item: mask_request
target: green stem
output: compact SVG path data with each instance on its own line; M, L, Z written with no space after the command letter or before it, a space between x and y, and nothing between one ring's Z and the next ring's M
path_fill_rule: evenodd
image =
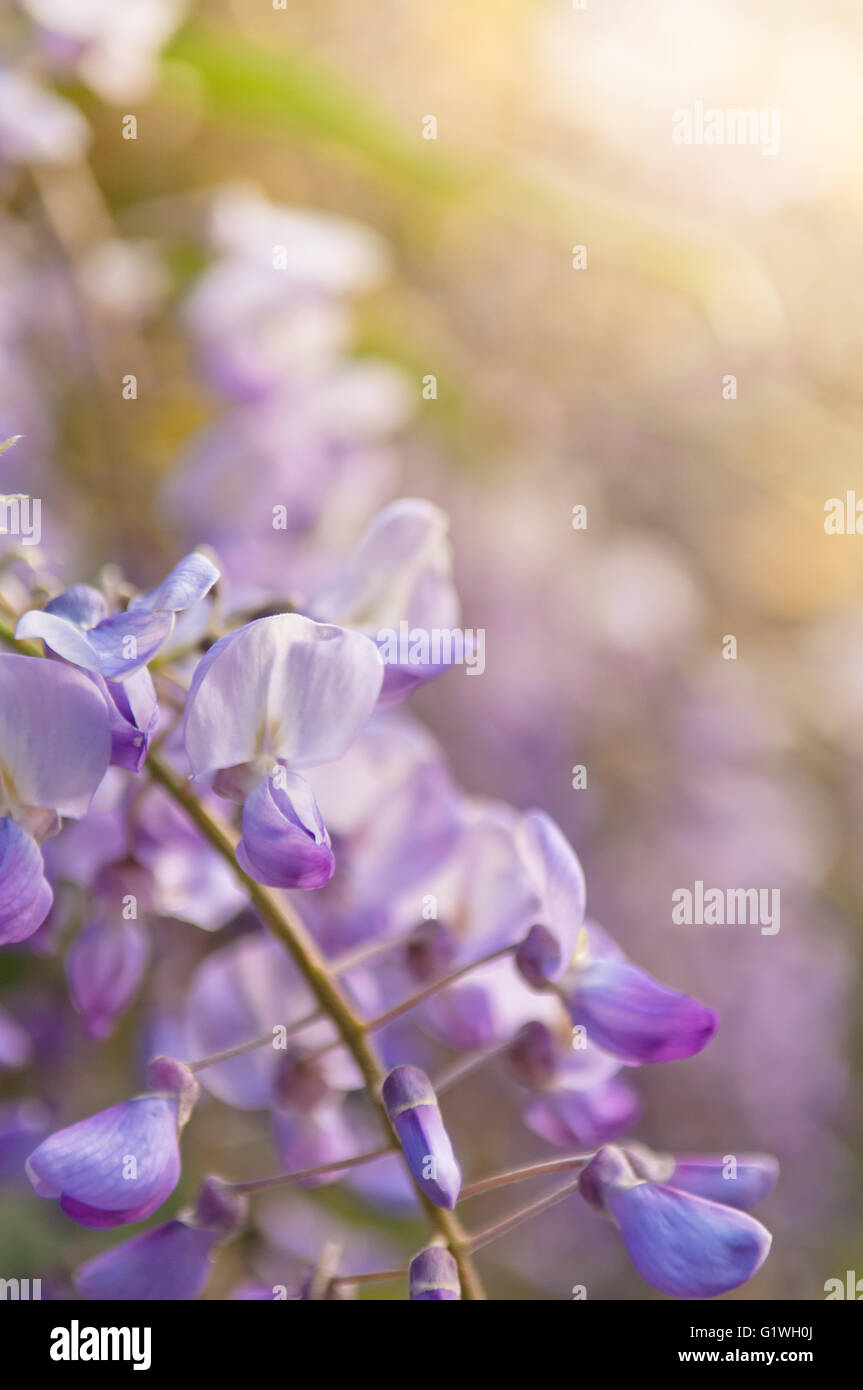
M230 830L201 804L185 780L158 754L151 751L146 764L151 776L184 810L210 844L230 866L248 893L251 902L267 929L287 950L321 1007L332 1020L363 1075L367 1089L388 1131L391 1127L379 1092L385 1073L376 1051L367 1035L366 1028L331 975L317 945L293 909L279 900L274 893L245 874L236 861L234 839ZM482 1300L485 1295L470 1255L468 1238L455 1213L434 1206L412 1178L419 1200L430 1224L443 1236L457 1263L465 1299Z

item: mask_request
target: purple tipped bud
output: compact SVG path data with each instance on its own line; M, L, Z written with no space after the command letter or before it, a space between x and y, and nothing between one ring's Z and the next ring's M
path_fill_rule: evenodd
M456 1261L450 1252L442 1247L432 1246L422 1251L412 1259L409 1268L409 1297L411 1301L460 1300L460 1285Z
M444 1125L433 1088L426 1074L414 1066L399 1065L390 1072L383 1084L382 1096L390 1121L402 1147L409 1170L420 1188L434 1205L450 1209L455 1207L461 1187L461 1172Z
M72 1003L85 1020L88 1036L103 1039L111 1035L117 1018L130 1003L141 981L149 955L149 940L146 932L140 924L134 921L109 922L99 921L88 926L73 943L66 957L65 967Z
M437 920L430 920L418 926L406 948L405 961L408 969L418 982L427 983L445 974L450 969L457 952L457 944L450 930Z
M173 1058L162 1055L154 1058L149 1062L146 1073L146 1082L151 1091L176 1096L179 1102L178 1113L178 1125L181 1129L187 1122L199 1095L200 1088L194 1074L186 1064Z
M273 1083L273 1099L275 1104L286 1107L291 1107L303 1112L311 1111L333 1096L333 1089L328 1079L326 1058L316 1059L298 1052L287 1053L278 1060Z
M221 1242L229 1240L240 1232L245 1225L248 1212L248 1200L243 1194L236 1191L230 1184L215 1176L208 1176L203 1181L196 1203L188 1220L189 1225L215 1233Z
M547 990L550 982L559 972L561 955L559 939L544 925L534 925L516 952L515 961L520 972L529 985L538 990Z
M506 1051L506 1060L511 1072L519 1083L530 1089L541 1089L550 1083L554 1077L556 1068L556 1057L555 1040L549 1028L539 1021L530 1021L521 1028Z

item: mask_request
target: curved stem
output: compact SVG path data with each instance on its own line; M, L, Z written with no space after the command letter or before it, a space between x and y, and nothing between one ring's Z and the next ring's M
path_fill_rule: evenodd
M586 1165L595 1154L590 1153L585 1155L573 1155L565 1158L543 1161L494 1175L463 1186L460 1193L460 1199L464 1199L497 1189L508 1184L532 1178L571 1170Z
M294 1182L362 1165L398 1151L392 1142L371 1151L350 1157L307 1168L246 1181L233 1182L228 1185L236 1192L248 1193L271 1188L280 1184Z
M151 776L185 811L210 844L230 866L248 893L253 906L269 931L287 950L321 1007L333 1021L362 1074L369 1094L389 1133L390 1125L380 1094L384 1074L382 1065L361 1021L331 974L315 942L293 908L281 902L272 891L249 877L236 862L233 833L203 806L183 778L158 754L151 751L146 764ZM485 1295L470 1255L468 1238L455 1213L433 1205L412 1178L418 1198L429 1222L444 1238L458 1265L463 1294L466 1299L481 1300Z
M480 1231L468 1240L469 1249L473 1253L491 1242L515 1229L524 1222L546 1211L578 1189L578 1179L563 1185L551 1193Z

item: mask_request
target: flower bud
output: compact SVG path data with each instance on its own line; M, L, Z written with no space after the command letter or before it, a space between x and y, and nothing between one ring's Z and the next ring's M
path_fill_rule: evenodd
M456 1261L449 1251L439 1246L432 1246L422 1251L413 1258L409 1267L409 1297L411 1301L460 1300L460 1285Z
M556 1068L556 1056L555 1041L551 1030L540 1021L530 1021L521 1028L506 1051L506 1060L510 1070L519 1083L531 1089L541 1089L550 1083L554 1077Z
M399 1065L390 1072L383 1084L382 1096L390 1121L402 1147L408 1167L416 1183L434 1205L450 1209L455 1207L461 1185L461 1172L444 1125L433 1088L426 1074L414 1066Z
M457 944L449 929L437 920L430 920L419 925L405 948L405 960L408 970L418 982L427 983L445 974L454 961L457 951Z
M146 1082L152 1092L167 1093L176 1097L179 1103L178 1116L178 1124L181 1129L187 1122L199 1095L200 1087L192 1071L182 1062L167 1056L161 1055L152 1059L147 1066Z
M248 1211L248 1200L243 1194L236 1191L231 1184L215 1176L207 1176L203 1181L194 1207L187 1220L189 1225L215 1233L220 1241L228 1241L243 1229Z

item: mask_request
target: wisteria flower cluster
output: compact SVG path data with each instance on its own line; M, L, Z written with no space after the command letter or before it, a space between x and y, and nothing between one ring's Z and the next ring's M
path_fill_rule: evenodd
M147 1058L140 1093L35 1140L32 1108L20 1107L0 1136L3 1154L19 1153L36 1194L59 1203L68 1220L98 1230L140 1224L167 1204L182 1177L181 1137L206 1092L241 1110L268 1113L279 1171L254 1179L232 1177L229 1153L220 1173L204 1173L191 1207L88 1260L73 1276L77 1292L88 1299L192 1299L202 1294L220 1248L243 1232L259 1192L281 1185L355 1184L386 1207L415 1204L429 1235L406 1269L355 1267L320 1249L302 1278L273 1289L253 1279L236 1297L351 1297L367 1281L405 1280L411 1300L482 1298L476 1252L573 1192L614 1224L636 1270L653 1288L678 1298L711 1298L745 1283L765 1262L772 1237L749 1212L774 1186L778 1165L765 1155L672 1155L653 1152L630 1136L641 1107L629 1080L639 1067L694 1057L711 1041L719 1021L710 1007L651 977L588 915L585 879L573 848L549 816L470 796L456 786L437 746L405 708L410 694L444 670L389 663L377 637L381 616L415 625L458 610L444 516L419 498L386 507L329 584L262 613L230 599L229 577L206 546L191 553L151 592L140 594L115 575L107 592L83 583L52 593L50 578L16 562L19 604L1 628L8 650L0 659L0 942L34 945L59 928L70 884L84 905L77 930L64 938L69 996L93 1039L109 1037L152 965L149 922L164 914L214 933L241 922L195 969L173 1046ZM447 1123L447 1093L494 1066L508 1073L525 1129L560 1153L501 1173L464 1174ZM558 1173L564 1181L481 1230L469 1218L472 1197Z

